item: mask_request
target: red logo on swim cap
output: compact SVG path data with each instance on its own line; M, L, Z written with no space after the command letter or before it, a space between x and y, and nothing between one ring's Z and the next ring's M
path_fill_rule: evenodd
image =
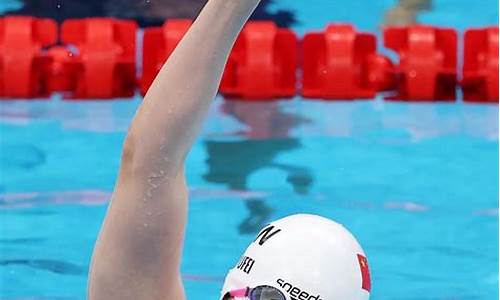
M361 271L362 279L362 289L363 289L369 292L371 291L371 281L369 269L368 264L366 257L360 254L357 254L358 259Z

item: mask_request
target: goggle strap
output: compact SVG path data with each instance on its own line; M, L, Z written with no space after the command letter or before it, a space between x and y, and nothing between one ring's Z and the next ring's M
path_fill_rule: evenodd
M247 288L235 290L233 290L229 292L230 296L235 297L241 298L244 297L248 296L250 289L248 286Z

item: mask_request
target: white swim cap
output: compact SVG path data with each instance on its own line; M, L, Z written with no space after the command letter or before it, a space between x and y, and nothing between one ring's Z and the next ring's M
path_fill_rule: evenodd
M267 285L275 287L282 291L288 300L368 300L371 288L370 277L366 255L357 241L350 232L341 225L329 219L315 215L299 214L283 218L267 225L250 245L234 268L230 270L225 280L221 298L229 291L247 287L251 288L262 285Z

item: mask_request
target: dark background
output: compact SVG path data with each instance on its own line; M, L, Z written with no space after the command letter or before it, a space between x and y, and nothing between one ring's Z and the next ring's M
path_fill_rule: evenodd
M129 18L137 20L141 26L157 26L163 24L164 20L170 18L189 18L194 19L206 2L206 0L145 0L138 1L122 0L23 0L23 7L18 10L5 12L6 14L15 15L29 15L39 17L45 17L54 19L60 22L69 18L78 18L96 16L108 16L120 18ZM296 22L294 15L291 11L280 10L273 13L268 13L268 7L274 0L263 0L259 7L253 15L251 19L262 20L273 20L279 25L283 27L288 27Z

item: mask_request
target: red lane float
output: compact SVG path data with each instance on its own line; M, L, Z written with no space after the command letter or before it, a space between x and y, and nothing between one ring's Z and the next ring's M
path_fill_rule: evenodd
M326 32L306 34L303 40L303 79L302 96L310 98L339 99L374 98L377 91L385 90L391 87L393 81L391 74L392 64L388 58L377 54L376 38L374 34L356 32L355 28L351 25L345 24L328 25Z
M407 100L454 100L456 96L457 72L457 34L455 30L418 25L407 27L388 27L384 29L384 45L393 50L399 55L400 61L395 70L395 74L397 78L397 95L388 99Z
M220 87L220 93L229 98L262 100L276 98L294 97L296 92L297 50L298 46L296 34L288 29L278 28L273 22L261 21L255 21L247 24L240 34L230 55Z
M192 21L188 19L176 19L172 20L166 21L162 27L154 27L145 29L143 40L143 57L142 55L143 68L142 77L140 81L141 94L145 95L151 84L163 65L192 24Z
M47 70L48 84L48 93L59 92L71 92L76 90L78 66L75 62L75 56L70 50L62 46L54 46L47 51L51 59L51 64Z
M136 22L106 18L96 18L69 20L62 24L62 41L66 45L57 45L57 24L54 20L29 17L1 17L0 22L0 98L34 98L48 95L53 92L70 92L74 98L111 98L133 96L136 85ZM400 55L397 67L386 57L377 53L376 40L374 34L357 32L351 24L329 25L324 32L306 34L302 42L302 96L309 98L343 99L374 98L379 91L392 91L394 96L387 98L412 101L427 100L454 100L456 96L457 78L457 34L455 30L418 25L407 27L388 27L384 29L384 45ZM297 87L298 41L294 31L279 28L272 22L248 22L238 38L230 55L221 83L220 92L228 98L263 100L295 96ZM464 37L464 59L461 84L465 101L480 102L499 102L498 49L498 26L466 30ZM166 22L162 27L145 29L143 43L143 74L139 81L141 92L144 95L162 66L192 24L192 20L178 19Z
M0 19L0 97L23 98L47 96L45 70L50 65L50 59L41 48L57 43L57 25L55 21L48 19L40 19L29 17L5 17Z
M62 39L63 43L76 45L75 59L70 62L77 65L77 84L74 97L79 98L99 98L128 97L134 94L136 83L135 53L136 47L136 35L137 25L134 21L120 20L109 18L88 18L90 19L67 20L62 24Z
M499 98L499 37L498 26L478 29L470 29L465 32L464 43L464 59L462 85L464 101L483 102L498 102Z

